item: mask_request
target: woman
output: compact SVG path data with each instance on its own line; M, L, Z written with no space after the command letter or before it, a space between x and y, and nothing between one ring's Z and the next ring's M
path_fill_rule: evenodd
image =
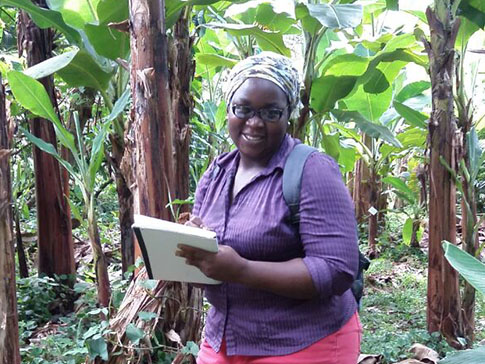
M218 157L201 179L197 189L192 222L215 231L219 242L218 254L181 245L177 254L185 258L187 263L196 266L209 277L224 282L220 285L205 287L205 295L212 305L207 318L204 340L196 362L200 364L247 363L257 364L282 363L356 364L359 351L361 330L355 300L350 289L358 264L358 254L353 206L336 164L332 159L320 153L313 153L305 164L300 195L300 222L299 230L288 222L289 210L283 198L281 186L282 168L289 153L299 141L286 134L290 114L297 109L299 89L298 74L288 58L269 52L264 52L239 62L231 71L226 92L227 112L229 133L237 148Z

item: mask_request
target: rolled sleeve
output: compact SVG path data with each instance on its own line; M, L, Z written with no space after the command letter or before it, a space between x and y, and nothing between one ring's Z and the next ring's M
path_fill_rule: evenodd
M333 295L340 295L350 288L358 270L358 248L356 223L353 204L348 191L342 180L340 172L337 165L333 159L320 153L313 153L307 160L303 172L300 197L300 235L304 248L305 256L303 260L321 297L327 297Z

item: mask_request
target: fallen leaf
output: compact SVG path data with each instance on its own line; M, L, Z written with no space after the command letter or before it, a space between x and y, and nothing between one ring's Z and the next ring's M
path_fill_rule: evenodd
M381 355L367 354L360 354L358 360L358 364L381 364L383 359L383 356Z
M182 345L181 339L178 333L177 333L172 329L167 333L165 334L168 339L181 345Z
M414 354L414 358L420 360L425 363L433 364L437 364L439 361L439 354L435 351L434 350L423 345L418 343L414 343L411 347L409 351L413 353Z

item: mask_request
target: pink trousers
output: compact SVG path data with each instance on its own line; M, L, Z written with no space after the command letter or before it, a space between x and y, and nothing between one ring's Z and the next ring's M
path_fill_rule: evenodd
M336 332L297 352L286 355L278 356L248 356L240 355L230 356L226 355L226 344L224 339L219 353L215 352L209 344L204 340L200 349L197 359L197 364L356 364L359 357L361 336L362 330L358 314L356 312L343 327Z

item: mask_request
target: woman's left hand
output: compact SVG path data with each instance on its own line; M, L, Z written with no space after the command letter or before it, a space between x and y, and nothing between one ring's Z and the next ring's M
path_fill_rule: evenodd
M186 259L186 264L195 266L201 270L206 276L215 280L237 282L241 277L247 265L247 260L243 258L231 247L224 245L219 245L217 253L210 252L190 246L179 244L175 255Z

